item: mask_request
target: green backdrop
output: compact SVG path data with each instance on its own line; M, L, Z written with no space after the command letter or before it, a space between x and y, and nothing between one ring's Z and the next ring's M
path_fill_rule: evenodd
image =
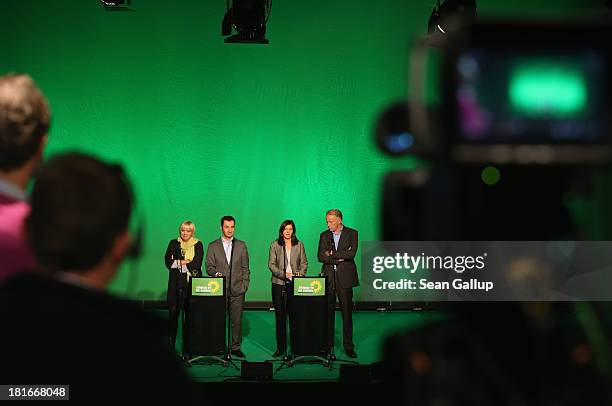
M138 196L138 216L145 221L144 255L131 266L126 264L111 286L112 291L145 300L165 299L167 276L162 259L168 240L176 236L179 223L187 219L196 222L196 235L206 243L219 236L219 217L228 214L237 217L236 236L247 242L251 260L251 286L246 299L251 301L270 300L270 274L267 268L268 247L283 219L294 218L299 236L305 244L312 274L321 269L315 258L318 235L325 227L324 215L327 208L342 208L346 224L360 230L360 240L378 240L380 180L388 169L415 167L412 159L391 160L376 149L371 132L376 118L384 106L406 95L407 51L416 37L424 34L434 1L385 0L381 1L344 0L274 1L268 28L269 46L224 44L219 29L225 9L224 0L133 0L134 12L107 12L94 0L3 0L0 15L0 72L28 72L39 84L52 104L53 122L47 155L77 148L126 165ZM479 15L574 15L576 10L587 11L596 1L479 1Z

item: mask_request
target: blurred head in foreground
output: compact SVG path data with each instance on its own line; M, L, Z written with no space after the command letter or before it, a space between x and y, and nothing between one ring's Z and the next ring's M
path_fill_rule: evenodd
M128 226L132 205L132 195L129 183L122 168L80 153L69 153L54 157L44 167L34 185L31 198L31 213L25 222L31 246L42 268L54 272L66 272L81 276L98 288L103 288L114 276L121 262L129 251L131 245Z

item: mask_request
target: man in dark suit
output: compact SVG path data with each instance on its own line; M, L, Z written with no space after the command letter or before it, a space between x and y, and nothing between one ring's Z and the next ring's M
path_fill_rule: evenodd
M250 280L249 258L246 243L234 238L235 220L232 216L224 216L221 220L222 237L213 241L208 246L205 265L208 276L224 276L229 287L228 291L232 333L232 343L231 354L237 357L245 358L245 354L241 351L242 333L241 329L242 313L246 293L248 289Z
M346 355L352 358L357 358L352 337L353 328L352 317L352 301L353 293L352 288L359 285L356 267L354 260L358 246L358 231L342 225L342 212L337 209L327 210L326 219L328 229L320 234L320 238L318 246L318 259L322 264L322 272L326 278L328 289L329 318L328 329L329 336L328 343L329 349L333 348L334 335L335 301L337 295L340 305L343 323L343 343Z
M128 226L132 205L130 188L121 168L82 154L67 154L50 159L37 178L31 196L31 212L26 221L26 229L30 245L41 268L38 272L18 273L0 285L0 319L6 330L0 337L0 382L8 384L54 384L70 385L70 399L83 403L143 402L190 403L191 389L188 378L176 355L166 345L167 326L164 320L144 311L141 307L106 293L105 288L115 275L122 261L133 249Z

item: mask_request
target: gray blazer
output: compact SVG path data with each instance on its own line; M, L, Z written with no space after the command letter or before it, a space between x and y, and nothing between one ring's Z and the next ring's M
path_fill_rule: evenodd
M275 284L284 285L285 283L286 257L284 247L278 244L277 240L273 240L270 246L268 266L272 274L271 282ZM290 263L294 275L297 274L306 275L308 264L303 243L300 241L291 247Z
M232 276L230 294L232 296L239 296L245 294L249 287L250 279L249 258L246 244L242 241L234 238L233 243L232 270ZM226 279L229 284L229 267L221 239L219 238L209 243L207 251L205 265L208 276L215 276L216 272L220 272Z

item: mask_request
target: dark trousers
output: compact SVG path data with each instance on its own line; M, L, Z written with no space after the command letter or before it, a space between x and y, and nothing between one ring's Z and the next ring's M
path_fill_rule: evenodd
M333 272L327 277L328 289L328 349L331 349L334 344L335 326L335 305L337 296L339 302L342 316L343 326L343 344L345 351L354 350L354 345L352 337L353 333L352 310L352 305L353 292L352 288L342 288L338 282L337 272Z
M276 340L277 350L282 353L286 352L287 344L287 330L286 326L287 314L287 299L285 286L272 283L272 298L275 311L276 327Z
M186 275L182 274L175 270L172 270L169 279L167 301L169 312L169 322L170 326L169 337L169 341L173 344L175 343L178 327L178 323L180 312L181 310L185 310L188 304L190 289L190 285L187 281Z
M241 321L242 323L242 312L245 298L244 294L237 296L230 296L230 314L231 318L232 340L232 351L239 350L241 346L242 338Z

